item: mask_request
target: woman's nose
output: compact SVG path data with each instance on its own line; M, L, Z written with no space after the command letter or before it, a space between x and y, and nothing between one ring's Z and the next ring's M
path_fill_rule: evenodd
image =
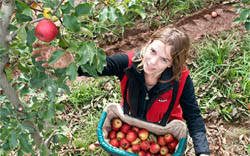
M150 63L151 65L155 65L157 62L158 58L154 56L153 55L150 59Z

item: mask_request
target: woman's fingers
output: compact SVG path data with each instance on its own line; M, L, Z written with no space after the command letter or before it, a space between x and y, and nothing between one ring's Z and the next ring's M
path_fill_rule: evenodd
M47 59L45 57L41 56L38 57L37 58L36 56L35 61L39 62L40 61L47 61Z
M43 67L47 68L48 66L49 68L49 64L47 63L43 63L42 66Z

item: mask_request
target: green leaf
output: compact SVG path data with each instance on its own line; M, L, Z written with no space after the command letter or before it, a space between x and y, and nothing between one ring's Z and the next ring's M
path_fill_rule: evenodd
M29 9L30 8L26 3L19 0L16 0L15 3L16 9L17 7L17 12L21 12L26 9Z
M98 49L98 53L97 51L96 55L97 53L96 57L97 55L96 62L96 67L98 72L101 73L103 69L106 65L106 55L102 49Z
M24 23L22 22L32 21L32 18L29 16L22 14L16 13L16 16L15 16L17 20L18 23Z
M52 55L49 60L48 62L51 66L53 64L61 58L59 57L62 57L65 53L65 51L61 50L56 50L56 51L52 53Z
M13 148L17 147L18 142L17 141L17 136L15 131L11 131L11 135L9 139L9 143L11 148Z
M67 75L69 75L70 80L75 80L77 76L77 66L73 63L71 63L67 69L66 72Z
M108 8L106 7L102 10L101 11L99 15L99 20L103 22L107 20L108 18Z
M115 8L111 7L109 7L108 16L108 17L111 22L115 22L117 18L116 12L114 11L116 11Z
M8 28L9 31L16 31L18 29L15 25L11 24L10 24Z
M65 15L63 19L63 24L64 24L66 28L74 32L78 32L80 30L80 26L79 22L78 22L76 17L72 15L71 16L69 15Z
M69 2L66 2L65 4L61 6L61 11L62 9L63 14L68 14L72 11L70 10L73 10L73 8Z
M129 12L130 11L134 12L141 16L142 19L145 19L146 18L146 14L144 8L141 6L137 5L133 5L129 8Z
M74 7L74 0L69 0L70 5L73 7Z
M42 144L40 152L40 156L48 156L49 154L44 144Z
M92 31L91 31L88 29L84 27L81 27L81 32L89 36L89 37L93 37L93 35Z
M94 55L96 52L96 48L94 43L92 42L87 42L83 43L78 52L78 53L80 56L80 61L78 61L82 64L86 64L87 62L91 62L89 63L92 64Z
M46 113L46 119L50 119L49 120L54 118L55 111L54 104L53 103L49 103L47 112Z
M27 34L25 29L23 25L19 30L18 29L17 35L23 43L24 42L25 42L27 38Z
M250 22L246 22L245 25L246 30L248 30L249 32L250 28Z
M35 32L34 34L34 29L29 30L28 28L27 33L27 44L28 46L32 46L32 45L36 39L35 34L34 36Z
M79 4L75 9L76 15L78 16L85 15L89 15L91 11L92 5L93 4L87 3L81 3L83 4Z
M31 153L32 151L32 147L29 142L27 137L23 136L25 135L20 135L19 139L18 137L21 147L22 150L28 153Z
M241 21L246 21L247 19L250 15L250 9L246 8L244 9L242 9L240 13L240 17Z
M58 140L59 144L63 145L61 144L66 144L70 141L69 140L66 136L62 134L58 134Z
M84 73L85 72L86 72L92 76L97 76L97 72L95 68L93 68L93 66L88 63L87 63L83 65L81 65L81 68Z

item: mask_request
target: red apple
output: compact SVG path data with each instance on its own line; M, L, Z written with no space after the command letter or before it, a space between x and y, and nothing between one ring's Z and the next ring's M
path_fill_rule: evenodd
M149 149L150 147L150 143L146 140L144 141L142 141L140 145L141 149L145 151Z
M165 136L158 136L157 143L162 146L165 146L166 144L164 137Z
M173 141L174 139L173 135L169 133L168 133L164 135L165 142L168 144L169 143Z
M136 144L140 144L141 141L140 138L136 138L136 140L135 140L131 143L132 145Z
M113 130L117 131L121 128L123 123L122 122L119 118L113 118L111 122L111 126Z
M133 125L131 129L137 133L138 133L140 129L138 127L134 126Z
M133 131L129 131L126 136L126 139L130 142L132 142L136 140L137 136L137 134Z
M138 144L134 144L136 145L132 145L132 150L134 153L138 153L140 150L140 145Z
M145 156L152 156L152 154L150 152L146 152Z
M132 127L126 123L124 123L121 128L121 131L126 134L126 132L127 134L130 129Z
M174 151L178 143L178 140L174 139L171 143L168 144L169 149Z
M124 150L125 149L129 148L130 144L129 141L124 138L120 140L120 148L121 146Z
M214 18L218 16L218 13L216 11L212 11L211 14L212 17Z
M108 137L109 139L113 139L116 138L116 131L113 130L109 132Z
M158 153L160 150L160 145L156 143L152 143L150 146L150 152L154 154Z
M129 147L126 151L133 153L133 151L131 147Z
M166 146L162 146L160 149L160 154L165 156L169 151L167 147Z
M149 134L149 133L146 129L143 129L139 130L138 134L140 139L142 140L146 140L148 138Z
M138 154L138 156L146 156L146 153L143 151L139 151Z
M95 151L96 147L95 144L90 144L89 147L90 152L91 151Z
M117 139L111 139L109 143L113 146L115 147L119 147L119 143Z
M125 134L123 133L124 132L118 131L116 135L117 140L119 141L124 138L125 138Z
M35 36L40 40L45 42L49 42L53 40L57 35L58 34L58 30L55 24L51 21L47 19L42 19L44 20L39 21L35 28Z

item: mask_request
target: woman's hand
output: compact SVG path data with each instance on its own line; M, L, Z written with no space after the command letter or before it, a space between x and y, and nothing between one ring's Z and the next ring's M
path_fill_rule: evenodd
M41 65L44 67L50 67L48 66L55 68L64 68L68 66L68 65L74 61L74 58L72 54L68 52L65 52L63 56L62 56L54 63L50 65L49 65L47 61L49 60L52 55L52 53L58 50L63 50L59 47L54 47L47 45L39 43L36 43L32 46L36 49L32 52L32 55L36 57L35 60L35 61L39 62L40 61L44 61L46 62Z

